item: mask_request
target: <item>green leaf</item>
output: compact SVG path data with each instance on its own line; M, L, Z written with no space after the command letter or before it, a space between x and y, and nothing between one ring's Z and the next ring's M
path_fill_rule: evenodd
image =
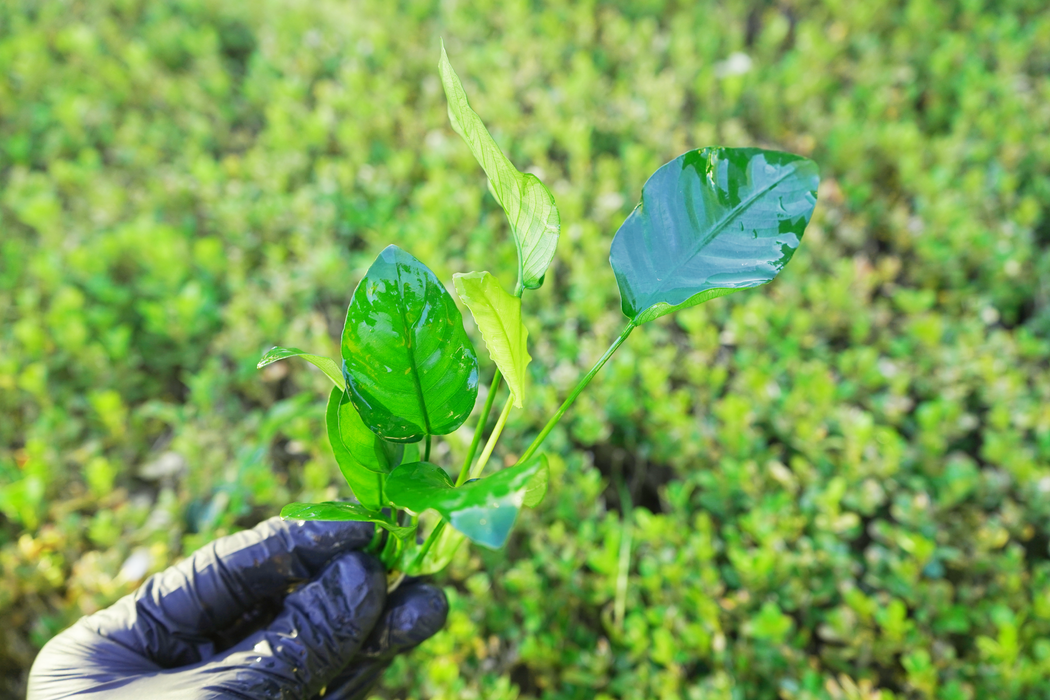
M401 463L405 445L384 440L367 427L349 398L344 392L338 408L338 429L343 444L355 462L363 468L373 472L388 473Z
M320 521L353 521L373 523L383 528L399 539L405 539L410 537L415 533L416 527L402 527L393 523L382 512L373 511L356 504L339 502L323 502L321 503L292 503L283 507L280 514L282 519L290 519Z
M442 44L439 71L448 103L448 115L453 128L464 140L488 177L491 191L506 213L510 222L518 252L519 270L519 282L524 288L535 289L542 285L544 275L556 251L560 228L560 216L551 191L534 175L518 171L502 152L489 133L478 115L471 109L461 83L450 63Z
M397 442L416 442L426 435L444 435L457 429L471 413L477 396L478 358L464 329L461 314L450 294L432 271L408 253L391 244L377 258L352 295L342 336L342 354L350 397L367 427L384 439Z
M266 366L280 360L292 357L299 357L309 362L323 371L339 389L345 389L344 378L338 364L330 358L306 353L296 348L275 347L265 353L257 365L257 369L261 369Z
M612 244L610 259L620 290L623 312L637 325L682 308L771 281L789 261L798 245L815 206L819 179L816 163L797 155L758 149L707 148L688 152L659 168L643 187L642 200L619 229Z
M333 387L326 408L326 427L329 440L340 471L360 503L369 510L377 510L386 505L383 494L386 475L369 470L358 462L343 442L340 431L339 411L345 392Z
M425 462L401 465L389 475L386 486L388 498L392 504L416 514L432 507L453 527L475 542L494 549L504 544L525 498L530 482L545 465L545 457L538 455L529 461L455 488L449 476L438 466Z
M469 309L486 343L491 358L505 377L516 407L521 408L523 404L527 366L532 359L527 350L528 332L522 321L521 299L504 291L495 277L487 272L454 273L453 282L460 298Z
M541 467L529 481L523 499L523 505L531 508L535 507L541 503L547 492L549 481L549 469L548 462L545 456L541 454L537 456L541 463Z

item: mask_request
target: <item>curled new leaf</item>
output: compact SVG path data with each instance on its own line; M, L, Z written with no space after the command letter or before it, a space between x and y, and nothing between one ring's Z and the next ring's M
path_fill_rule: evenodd
M532 359L527 350L528 332L522 321L521 299L504 291L494 276L487 272L472 272L467 274L458 273L453 275L454 284L460 298L470 310L488 348L490 356L506 379L515 407L522 408L527 366Z
M551 192L535 175L518 171L500 149L479 117L470 106L460 80L451 65L442 44L439 72L448 103L448 115L453 128L464 140L487 175L492 193L506 213L510 222L518 252L519 268L519 282L524 288L535 289L542 285L544 275L555 253L560 230L560 216Z
M491 548L498 548L503 545L525 500L531 480L546 467L545 455L537 455L532 459L484 478L474 480L456 488L443 469L426 461L401 465L390 474L386 483L387 497L393 505L417 514L431 508L435 510L454 528L473 541Z
M292 503L283 507L280 514L281 518L288 519L323 521L346 521L369 522L381 527L400 539L405 539L410 537L415 533L416 527L401 527L392 522L389 517L378 511L373 511L356 504L339 502L324 502L320 503Z
M460 426L472 411L477 395L478 359L463 326L461 313L445 287L425 265L393 244L378 256L352 295L343 331L342 350L348 393L366 426L382 438L396 442L416 442L426 435L446 435Z
M819 178L816 164L800 156L761 149L707 148L688 152L659 168L643 187L642 200L620 228L612 244L610 259L620 290L623 312L637 325L682 308L771 281L792 257L815 206Z
M344 379L339 365L333 360L327 357L310 354L295 348L275 347L265 353L257 365L257 369L261 369L266 366L283 359L294 357L299 357L311 363L323 371L339 389L345 389Z

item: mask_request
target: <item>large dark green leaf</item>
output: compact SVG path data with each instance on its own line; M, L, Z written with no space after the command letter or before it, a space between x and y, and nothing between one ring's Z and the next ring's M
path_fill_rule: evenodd
M378 511L373 511L356 504L339 502L323 502L321 503L292 503L283 507L280 514L281 518L288 519L323 521L352 521L373 523L381 527L400 539L410 538L416 531L416 527L402 527L391 521L389 517Z
M477 398L478 358L463 327L462 316L448 291L428 268L411 255L392 244L380 254L358 286L350 302L342 337L342 354L350 397L367 426L380 437L397 442L416 442L426 434L441 435L452 432L466 420Z
M341 389L345 388L344 378L338 364L332 358L310 354L296 348L275 347L265 353L257 365L257 369L261 369L277 361L292 357L298 357L314 365L320 369L332 380L335 385Z
M658 169L643 187L642 200L620 228L613 241L610 258L620 290L623 312L637 324L726 294L770 282L789 261L798 245L815 206L819 179L816 163L797 155L758 149L707 148L688 152Z
M387 441L379 437L366 426L358 413L356 408L347 395L343 393L338 410L338 421L339 433L343 444L356 463L369 471L387 473L401 463L405 445Z
M371 510L377 510L386 505L383 495L383 486L387 475L370 470L362 466L348 449L343 441L340 430L339 412L345 393L337 388L332 388L326 409L326 427L329 440L339 468L358 501L365 507Z
M452 526L474 542L493 548L499 548L504 544L528 492L530 483L539 472L547 468L545 455L540 454L526 462L455 488L451 479L441 467L425 462L404 464L394 470L387 479L386 492L391 504L417 514L431 508L435 510Z

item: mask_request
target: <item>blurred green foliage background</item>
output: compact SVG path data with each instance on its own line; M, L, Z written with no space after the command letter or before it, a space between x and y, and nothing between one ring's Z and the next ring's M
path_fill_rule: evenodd
M637 0L399 0L47 0L4 0L0 19L0 696L17 696L38 646L77 618L105 606L200 544L274 514L284 502L345 496L321 426L327 378L302 363L254 370L261 351L280 343L334 356L349 294L376 252L393 241L450 281L452 272L487 268L512 284L515 249L480 169L448 125L436 67L441 36L475 106L519 168L530 168L553 188L565 222L558 257L541 291L527 295L535 402L512 417L500 458L510 461L623 324L607 256L612 236L654 168L691 147L757 145L799 152L820 163L823 179L815 218L794 261L773 284L667 317L635 333L548 442L554 481L545 503L524 515L506 552L463 548L442 578L453 605L447 628L385 675L379 698L641 698L835 700L1050 698L1050 16L1044 0ZM447 464L464 452L470 433L464 429L436 448ZM613 611L620 566L629 571L624 618ZM620 482L638 507L621 515Z

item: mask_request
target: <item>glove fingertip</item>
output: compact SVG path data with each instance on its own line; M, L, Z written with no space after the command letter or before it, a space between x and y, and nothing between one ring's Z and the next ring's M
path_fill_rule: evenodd
M430 584L417 583L397 590L388 601L387 608L362 650L363 654L370 657L390 657L414 648L438 632L445 625L449 609L446 595L441 588Z

